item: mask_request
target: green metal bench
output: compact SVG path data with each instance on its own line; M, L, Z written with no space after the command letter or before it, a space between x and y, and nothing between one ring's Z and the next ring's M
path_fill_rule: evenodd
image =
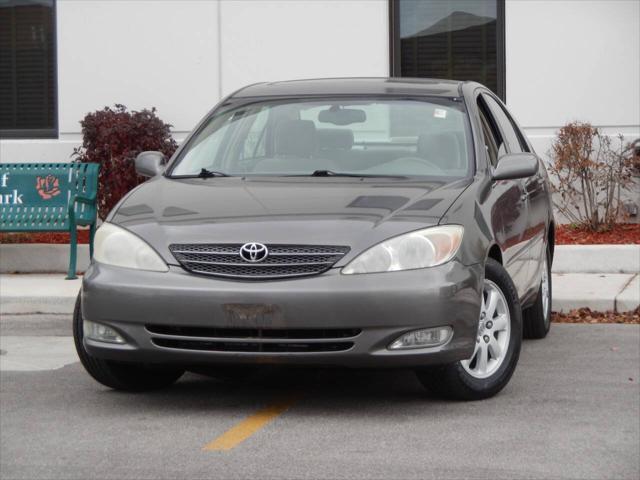
M70 258L67 279L76 279L77 243L77 226L90 226L90 256L93 257L93 241L96 227L97 213L98 164L78 163L0 163L0 232L30 232L41 231L45 232L68 231L70 235Z

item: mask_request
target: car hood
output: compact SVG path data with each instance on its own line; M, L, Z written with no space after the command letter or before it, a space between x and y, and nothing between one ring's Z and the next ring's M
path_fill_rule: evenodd
M167 247L174 243L241 243L338 245L349 246L352 250L339 264L345 263L362 250L387 238L409 231L437 224L449 207L469 184L470 180L442 181L415 181L392 179L309 177L234 177L199 179L172 179L158 177L139 186L115 208L108 220L133 232L151 244L169 264L178 264Z

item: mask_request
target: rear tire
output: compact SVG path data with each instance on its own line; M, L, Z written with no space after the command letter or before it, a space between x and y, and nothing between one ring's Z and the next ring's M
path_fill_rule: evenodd
M173 368L166 368L134 363L127 363L101 359L91 356L86 350L83 343L83 322L81 310L81 296L78 294L73 317L73 333L76 350L82 364L87 372L98 382L113 389L131 392L139 392L159 389L171 385L183 375L184 370Z
M439 396L460 400L479 400L492 397L505 387L515 370L519 358L522 336L522 314L517 292L512 280L501 264L489 257L485 267L485 278L483 288L483 299L476 342L476 348L469 360L460 361L447 365L420 369L416 371L418 378L427 389Z
M552 295L551 265L548 245L545 254L545 259L543 267L543 272L537 297L535 303L530 307L523 311L523 332L524 338L531 339L541 339L547 336L550 329L551 317Z

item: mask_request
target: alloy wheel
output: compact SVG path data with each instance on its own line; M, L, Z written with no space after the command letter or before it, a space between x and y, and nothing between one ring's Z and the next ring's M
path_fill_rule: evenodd
M476 378L487 378L496 372L506 357L510 339L511 325L510 313L506 297L497 284L486 278L483 285L483 293L478 332L475 349L471 357L467 360L461 361L462 367L472 376Z

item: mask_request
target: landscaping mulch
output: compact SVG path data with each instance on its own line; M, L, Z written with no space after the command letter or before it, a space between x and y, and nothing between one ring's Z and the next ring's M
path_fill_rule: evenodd
M5 244L13 244L18 243L22 244L27 243L39 243L62 244L69 244L69 233L65 232L35 232L23 233L0 233L0 243ZM78 243L85 244L89 243L89 229L83 229L78 231Z
M596 312L592 311L588 308L584 308L572 310L566 313L562 313L552 312L552 321L558 323L583 323L596 324L607 323L630 324L640 324L640 306L633 311L624 313L617 313L609 311L605 312Z
M558 225L556 228L556 245L572 245L579 244L583 245L590 244L640 244L640 224L622 223L614 226L611 230L604 232L593 232L583 228L579 228L568 225Z

